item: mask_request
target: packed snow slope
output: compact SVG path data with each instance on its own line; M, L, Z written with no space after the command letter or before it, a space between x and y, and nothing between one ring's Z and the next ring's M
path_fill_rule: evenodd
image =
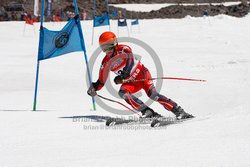
M1 167L41 167L120 166L188 166L192 167L211 166L250 166L249 156L250 152L250 91L249 87L250 83L250 17L236 18L221 15L216 17L204 18L165 19L145 20L140 20L140 27L133 27L130 36L141 40L151 46L160 58L165 76L194 78L208 80L204 83L172 80L164 80L160 92L178 103L188 112L196 116L195 120L163 128L152 129L147 125L120 126L117 128L105 128L105 123L101 116L117 116L97 105L97 111L92 111L91 99L86 93L88 88L86 80L86 67L82 52L77 52L40 62L40 71L37 107L38 111L32 112L39 35L38 24L35 25L35 34L33 27L27 25L24 31L24 22L0 22L0 29L0 158ZM98 46L97 41L99 35L109 27L96 28L94 46L91 45L92 21L82 22L88 57L92 58L96 56L93 73L93 80L97 80L100 63L104 55L91 55ZM135 53L142 56L142 61L151 71L153 77L157 76L156 68L150 55L144 49L132 44L132 48ZM157 103L153 103L151 107L156 111L165 116L174 116ZM46 27L52 29L58 29L66 23L45 23ZM98 93L123 102L125 101L111 95L105 88ZM105 104L119 109L123 107L110 101ZM111 31L117 32L117 23L112 20ZM120 28L120 36L127 36L127 28ZM148 100L143 91L141 99ZM114 89L118 90L120 86L114 85ZM113 80L114 75L110 75L110 80Z

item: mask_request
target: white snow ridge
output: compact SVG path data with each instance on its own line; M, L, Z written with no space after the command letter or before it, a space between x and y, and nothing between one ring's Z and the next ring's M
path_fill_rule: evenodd
M204 79L208 82L197 82L170 80L163 80L163 87L160 92L175 101L187 111L197 117L197 121L191 121L162 128L151 128L146 124L138 124L129 126L123 125L112 128L106 127L102 117L107 116L117 116L97 106L97 111L92 111L91 98L87 95L86 68L82 52L73 53L41 62L37 105L38 111L32 112L38 44L39 25L36 23L36 35L33 31L33 27L26 26L26 30L23 35L24 22L0 22L0 161L1 167L81 167L86 166L97 167L111 166L128 167L135 166L152 167L178 166L199 167L203 166L214 167L245 167L250 166L250 101L250 56L250 17L238 18L222 16L203 18L165 19L140 20L140 32L134 29L130 36L140 39L152 47L159 56L164 72L164 76L170 76ZM92 21L83 21L82 25L88 56L97 56L92 54L97 47L97 36L109 28L105 27L96 29L95 44L91 46ZM157 76L155 67L150 56L142 48L131 45L133 52L142 56L142 63L151 70L153 78ZM103 57L103 53L97 57L93 72L93 80L97 80L100 63ZM172 114L157 103L153 103L151 107L160 114L167 116ZM126 104L123 100L114 97L105 88L98 93ZM55 29L61 27L66 23L45 23L48 28ZM121 105L104 101L107 105L121 109ZM111 30L117 33L116 21L112 21ZM120 35L127 35L127 29L120 30ZM142 92L142 100L147 100L146 94ZM114 85L114 89L118 90L120 86ZM114 76L110 74L111 82Z

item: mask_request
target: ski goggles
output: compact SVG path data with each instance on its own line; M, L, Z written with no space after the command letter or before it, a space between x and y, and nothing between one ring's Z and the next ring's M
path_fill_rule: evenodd
M113 43L110 43L104 44L100 46L103 52L112 51L117 44L117 42Z

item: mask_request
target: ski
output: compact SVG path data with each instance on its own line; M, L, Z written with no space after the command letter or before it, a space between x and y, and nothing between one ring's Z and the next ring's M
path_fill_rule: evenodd
M124 124L149 124L151 123L153 119L151 118L141 118L131 119L115 118L108 118L106 121L106 126L112 126Z
M192 119L192 118L185 119L181 119L179 120L175 118L170 118L172 117L165 119L155 119L151 122L150 126L154 128L154 127L165 126L178 123L186 121Z
M127 123L134 121L133 120L118 118L110 118L106 120L106 126L111 126Z
M148 124L153 128L156 127L168 126L170 125L182 123L187 121L196 120L196 121L208 119L210 117L202 117L196 118L196 117L184 119L177 119L174 117L161 117L159 118L136 118L131 119L117 118L108 118L106 121L106 126L115 126L124 124L128 125L141 124L139 125Z
M193 120L194 121L200 121L205 120L209 118L208 116L204 117L196 117L184 119L178 119L171 117L160 119L156 119L152 120L151 124L149 125L152 127L168 126L170 125L182 123L184 122Z

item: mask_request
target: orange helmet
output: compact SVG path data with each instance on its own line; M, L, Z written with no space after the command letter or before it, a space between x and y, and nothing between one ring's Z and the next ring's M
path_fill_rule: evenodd
M118 44L117 41L116 35L112 32L111 31L107 31L107 32L102 33L99 38L99 44L104 52L113 48Z
M117 39L115 34L113 32L109 31L102 33L99 38L99 45L102 45L108 43L117 43Z

